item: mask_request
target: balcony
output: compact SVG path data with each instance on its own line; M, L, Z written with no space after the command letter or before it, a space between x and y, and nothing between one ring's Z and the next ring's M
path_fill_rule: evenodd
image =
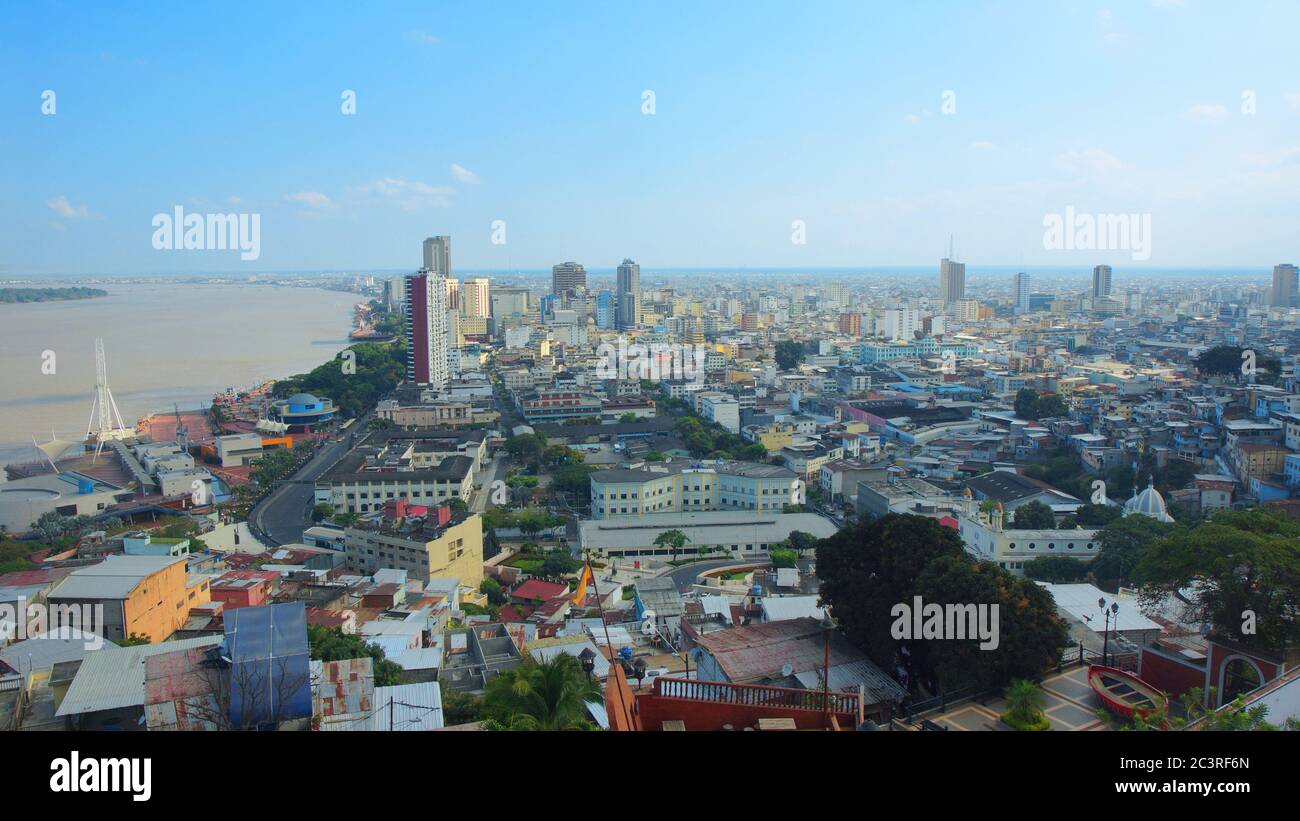
M650 731L673 730L701 731L768 729L778 726L784 729L813 730L853 730L865 720L862 695L855 693L834 692L826 694L820 691L657 677L648 691L634 691L628 684L619 665L612 665L606 684L606 707L610 715L610 729L617 731Z

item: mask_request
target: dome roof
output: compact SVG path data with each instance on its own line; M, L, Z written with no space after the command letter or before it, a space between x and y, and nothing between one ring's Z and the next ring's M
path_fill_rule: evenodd
M321 401L316 397L307 393L299 393L289 397L286 401L292 405L313 405Z
M1173 522L1172 517L1168 514L1165 502L1162 496L1150 483L1147 488L1140 492L1125 503L1125 515L1136 514L1144 515L1165 522Z

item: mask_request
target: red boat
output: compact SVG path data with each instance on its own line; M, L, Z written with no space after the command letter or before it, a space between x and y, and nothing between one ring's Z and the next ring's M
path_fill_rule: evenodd
M1136 714L1144 717L1160 710L1167 704L1167 698L1163 692L1133 675L1115 668L1092 664L1089 668L1088 683L1107 710L1123 718L1130 719Z

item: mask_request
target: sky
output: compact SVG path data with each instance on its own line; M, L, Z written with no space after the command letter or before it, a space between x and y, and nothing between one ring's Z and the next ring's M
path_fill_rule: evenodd
M701 3L91 3L40 2L7 8L0 31L0 277L418 268L423 237L451 235L454 269L537 269L568 259L605 269L630 256L647 268L938 265L952 235L957 257L972 265L1164 267L1258 266L1297 261L1300 232L1300 3L1127 0L1123 2L719 2ZM256 259L228 250L156 249L155 216L185 213L256 215L260 229ZM1134 215L1133 230L1150 221L1145 259L1132 243L1048 248L1045 221L1066 214Z

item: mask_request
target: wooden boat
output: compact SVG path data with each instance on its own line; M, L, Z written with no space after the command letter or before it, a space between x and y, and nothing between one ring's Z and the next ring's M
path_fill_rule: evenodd
M1160 690L1131 674L1115 668L1092 664L1089 668L1088 683L1107 710L1123 718L1130 719L1136 714L1144 717L1163 708L1167 702L1167 698Z

